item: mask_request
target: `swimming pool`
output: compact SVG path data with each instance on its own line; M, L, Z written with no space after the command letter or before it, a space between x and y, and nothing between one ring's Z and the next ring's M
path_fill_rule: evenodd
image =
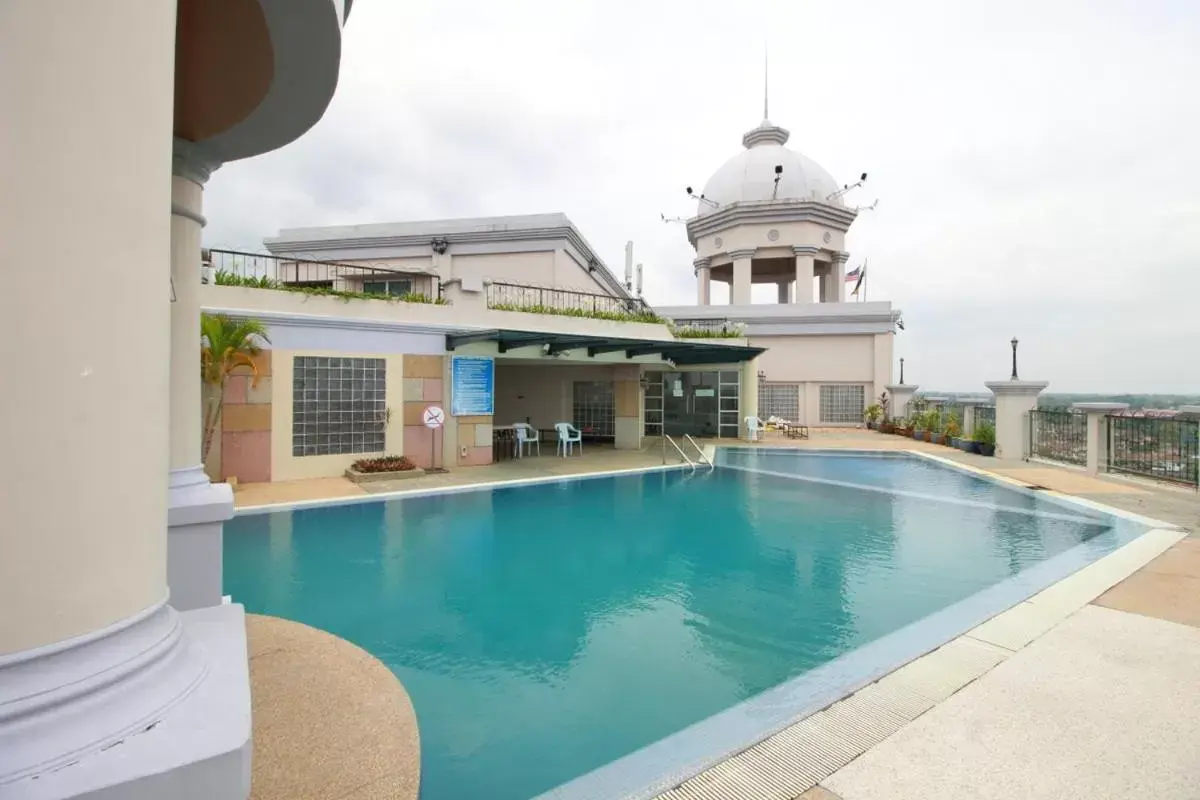
M422 798L523 798L557 788L561 797L631 793L733 749L955 635L1125 543L1143 531L1139 526L911 457L777 453L733 448L722 452L713 473L668 470L244 515L225 525L225 590L252 612L280 615L330 631L367 649L397 673L417 707L422 749ZM746 710L744 724L705 726L702 720L730 708Z

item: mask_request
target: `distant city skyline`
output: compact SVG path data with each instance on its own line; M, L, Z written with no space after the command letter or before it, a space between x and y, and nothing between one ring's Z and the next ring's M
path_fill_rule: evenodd
M1009 338L1021 338L1022 377L1050 381L1050 391L1200 392L1200 366L1192 354L1200 332L1196 185L1200 180L1200 108L1189 101L1200 66L1200 8L1184 2L1009 4L1004 7L949 3L759 3L733 12L726 2L673 0L648 6L539 0L501 7L454 0L362 4L348 30L340 87L327 115L309 135L277 152L218 170L206 192L207 246L255 249L282 227L563 211L615 272L620 272L625 241L632 238L651 304L670 305L694 301L693 255L682 225L660 221L696 212L683 187L699 183L741 148L740 138L762 115L762 37L771 37L771 117L793 133L789 144L847 183L866 170L869 183L847 197L852 204L880 203L857 219L848 239L852 268L869 259L868 296L893 301L907 323L894 348L914 384L984 391L983 382L1009 376ZM773 286L761 286L755 301L772 301Z

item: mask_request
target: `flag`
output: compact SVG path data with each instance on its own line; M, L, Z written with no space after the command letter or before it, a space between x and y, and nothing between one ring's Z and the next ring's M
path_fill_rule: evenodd
M857 281L861 272L862 267L857 267L844 275L845 282L850 282Z
M853 271L856 281L855 287L851 293L851 296L857 296L861 288L862 288L866 273L866 262L862 266ZM850 280L850 275L848 274L846 279Z

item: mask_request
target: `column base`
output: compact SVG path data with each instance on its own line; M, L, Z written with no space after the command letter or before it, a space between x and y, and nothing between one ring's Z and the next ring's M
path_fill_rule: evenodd
M233 493L229 484L212 484L201 465L170 471L168 505L168 583L172 605L181 611L220 605L222 598L222 548L223 522L233 516Z
M245 799L249 794L251 731L249 678L243 609L235 604L180 614L164 602L106 629L40 649L0 657L0 797L27 800L181 798Z

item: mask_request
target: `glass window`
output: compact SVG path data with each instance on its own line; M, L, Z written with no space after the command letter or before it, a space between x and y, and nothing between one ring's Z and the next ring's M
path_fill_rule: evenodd
M386 360L379 358L337 358L296 356L293 362L293 402L292 415L293 457L339 454L382 453L385 449L385 434L388 412L386 402Z
M821 423L862 423L865 407L865 387L848 385L821 385L820 390L819 401L820 419Z
M791 422L799 422L799 384L763 383L759 387L759 403L758 416L764 420L775 417Z
M584 436L609 439L615 437L615 411L613 382L598 382L576 381L573 387L573 423Z
M364 281L362 291L368 294L382 294L394 296L401 296L413 293L413 281L410 279L391 279L380 281Z

